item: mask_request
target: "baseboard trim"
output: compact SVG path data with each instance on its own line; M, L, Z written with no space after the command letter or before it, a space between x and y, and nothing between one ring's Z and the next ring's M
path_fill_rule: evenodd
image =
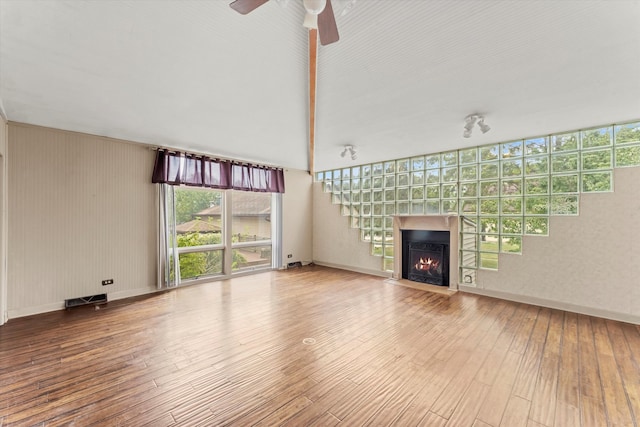
M65 310L65 304L64 300L59 302L42 305L40 306L28 307L12 310L8 310L8 319L23 317L61 310ZM133 297L154 293L158 291L158 289L152 288L141 288L137 289L133 289L111 293L107 293L107 297L108 301L113 301Z
M406 287L418 290L436 293L443 295L449 296L453 295L457 293L457 289L450 289L450 287L434 285L425 283L421 283L404 279L398 279L393 278L383 281L386 283L393 285Z
M312 262L317 265L322 266L333 268L365 274L381 277L387 278L391 278L391 273L377 270L373 270L344 265L315 261Z
M530 296L514 294L502 291L488 290L460 284L459 291L480 295L502 299L515 302L523 303L581 314L634 324L640 325L640 316L636 316L631 314L615 312L596 308L583 306Z

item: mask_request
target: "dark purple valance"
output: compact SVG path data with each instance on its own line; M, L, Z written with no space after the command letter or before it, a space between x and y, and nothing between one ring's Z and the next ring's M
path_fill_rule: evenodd
M284 173L282 169L246 164L242 164L225 160L214 159L176 152L170 152L163 150L158 150L152 178L152 183L165 183L171 185L183 185L225 189L233 189L247 191L284 193Z

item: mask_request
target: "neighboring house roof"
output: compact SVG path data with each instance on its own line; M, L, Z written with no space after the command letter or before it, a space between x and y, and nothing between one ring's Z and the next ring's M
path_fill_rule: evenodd
M238 191L233 193L232 199L232 208L234 216L266 216L270 214L271 206L271 197L255 197L256 193ZM198 212L193 216L198 217L202 217L221 216L221 206L213 206Z
M195 233L193 232L204 233L221 232L221 227L215 224L210 221L206 221L199 219L195 219L176 226L176 231L178 234Z

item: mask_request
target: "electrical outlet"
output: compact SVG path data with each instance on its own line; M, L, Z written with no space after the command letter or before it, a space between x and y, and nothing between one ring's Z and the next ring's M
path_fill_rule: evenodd
M292 258L292 254L288 254L287 257L288 258Z
M105 279L107 280L102 280L102 286L110 285L114 283L114 280L112 279Z

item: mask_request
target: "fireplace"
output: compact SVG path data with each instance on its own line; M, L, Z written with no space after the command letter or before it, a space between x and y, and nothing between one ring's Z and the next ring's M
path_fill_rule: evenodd
M441 286L449 286L449 251L450 231L414 230L402 230L402 278L417 282Z
M409 281L407 271L408 241L420 241L447 245L447 265L442 264L443 271L446 276L443 280L442 287L448 286L448 290L457 291L459 281L459 272L458 268L459 260L458 248L459 224L458 217L454 215L396 215L393 222L394 232L394 268L392 277L397 280L404 280L420 288L422 282ZM411 233L419 231L429 233L421 236ZM444 231L448 234L438 234Z

